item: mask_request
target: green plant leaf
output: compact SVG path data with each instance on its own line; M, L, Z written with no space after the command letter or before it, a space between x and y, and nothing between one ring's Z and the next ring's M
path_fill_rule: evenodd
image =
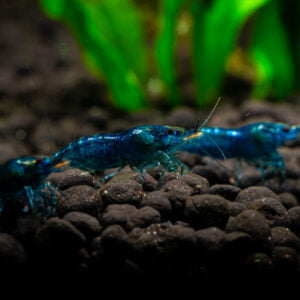
M259 11L256 17L255 31L253 35L251 45L249 49L250 56L257 70L257 77L256 84L253 91L254 96L261 97L272 96L277 99L282 98L290 94L294 86L294 68L288 39L279 14L280 13L277 0L274 0Z
M161 30L157 39L156 49L156 53L157 61L159 67L160 75L166 85L168 97L171 105L174 106L179 104L180 98L177 83L177 79L175 63L175 30L178 18L183 6L186 1L184 0L164 0L162 2L160 16L160 26Z
M194 63L196 76L196 80L198 92L198 105L205 105L211 102L215 102L218 97L224 76L224 72L226 60L235 45L238 34L241 27L244 23L256 10L271 0L220 0L210 1L209 5L204 1L197 0L192 4L192 11L194 18L194 31L193 38L194 44L193 48L194 52Z
M126 110L134 110L142 108L146 106L142 85L142 81L146 81L148 75L145 43L143 34L141 30L142 26L139 17L138 11L131 0L40 0L41 4L51 16L66 23L79 43L84 57L93 70L104 77L109 87L113 98L117 107Z

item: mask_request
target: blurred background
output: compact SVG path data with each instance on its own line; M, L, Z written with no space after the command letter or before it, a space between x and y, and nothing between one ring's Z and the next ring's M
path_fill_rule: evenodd
M300 2L288 0L85 0L0 0L0 152L1 162L19 155L34 153L49 154L76 137L98 132L117 131L133 125L143 123L179 125L189 127L195 126L200 113L210 111L220 96L220 107L227 107L227 115L233 108L245 110L242 105L251 98L263 110L266 104L277 107L283 103L298 107L299 90L300 36ZM218 118L218 126L231 125ZM291 119L297 122L298 115ZM181 108L181 114L176 113Z

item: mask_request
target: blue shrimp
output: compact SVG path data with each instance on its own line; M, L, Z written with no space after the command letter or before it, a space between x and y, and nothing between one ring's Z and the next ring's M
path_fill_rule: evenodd
M120 133L116 133L99 134L83 137L71 143L53 155L53 158L58 164L61 160L63 164L68 161L68 166L82 169L90 172L101 171L112 168L119 168L101 179L101 183L115 175L124 167L128 165L134 170L141 172L143 178L147 169L157 166L160 168L160 173L162 173L162 166L166 171L173 172L177 172L181 167L181 173L183 173L186 166L176 158L174 154L171 154L173 148L183 144L188 140L193 138L201 134L194 130L186 131L182 128L178 127L153 125L145 125L128 129Z
M202 134L189 142L182 145L176 150L185 151L201 155L209 156L215 159L235 158L246 161L248 163L259 167L264 176L268 173L277 172L281 174L285 179L285 167L283 159L277 150L281 146L287 141L296 139L300 133L300 125L290 125L278 123L266 122L253 123L236 129L230 129L214 127L206 127L199 129Z
M26 202L23 206L23 212L31 211L38 214L45 216L51 215L55 211L56 203L56 198L53 194L48 200L43 193L43 189L46 188L51 191L50 183L42 183L45 178L52 172L60 171L59 167L55 165L55 163L50 156L26 156L14 159L9 161L5 164L0 166L0 214L8 201L22 199L26 199Z

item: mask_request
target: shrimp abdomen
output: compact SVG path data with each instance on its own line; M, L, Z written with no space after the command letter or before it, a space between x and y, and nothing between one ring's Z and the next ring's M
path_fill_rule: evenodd
M78 140L71 143L67 146L54 154L54 159L57 161L69 161L68 165L72 167L84 169L92 172L97 170L98 171L104 170L110 168L118 167L122 165L122 161L118 154L116 153L115 149L115 145L118 139L118 135L114 134L95 134L97 135L88 136L81 138Z

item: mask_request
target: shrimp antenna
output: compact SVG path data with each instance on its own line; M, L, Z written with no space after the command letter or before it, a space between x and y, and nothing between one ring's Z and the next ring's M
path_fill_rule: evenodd
M222 156L225 161L226 159L226 157L224 152L214 139L213 139L209 133L201 131L203 132L201 133L204 133L211 141L218 149Z
M197 145L197 147L199 147L203 153L204 153L209 157L213 159L216 163L228 172L235 177L235 175L232 170L231 170L219 161L216 159L212 158L209 152L202 148L202 147L191 141L189 141L189 143ZM226 160L226 158L224 152L222 150L210 136L208 135L209 139L210 138L212 142L216 144L216 145L220 151L225 160Z
M221 154L224 160L226 160L227 159L225 154L223 150L221 148L211 136L209 133L201 131L201 133L205 134L210 140L217 148ZM187 142L190 144L193 144L200 148L201 150L207 154L210 152L204 151L204 149L202 147L192 141ZM211 155L207 155L210 156L211 158Z
M200 129L204 127L214 113L218 105L221 100L221 97L219 97L213 108L206 119L205 119L203 123L201 124ZM197 129L199 129L199 124L198 127Z
M200 123L200 119L198 119L195 127L194 131L197 132L200 126L199 127Z
M224 160L226 161L226 157L225 154L221 148L211 136L209 133L202 131L201 130L206 124L212 116L214 113L218 105L221 100L221 97L219 97L210 113L209 114L208 116L201 125L202 126L199 126L199 121L198 119L196 126L198 132L199 128L200 127L200 131L206 135L210 140L217 148L221 154ZM214 159L216 162L217 163L231 173L233 173L227 167L218 161L219 160ZM209 153L200 147L200 149L210 157Z

